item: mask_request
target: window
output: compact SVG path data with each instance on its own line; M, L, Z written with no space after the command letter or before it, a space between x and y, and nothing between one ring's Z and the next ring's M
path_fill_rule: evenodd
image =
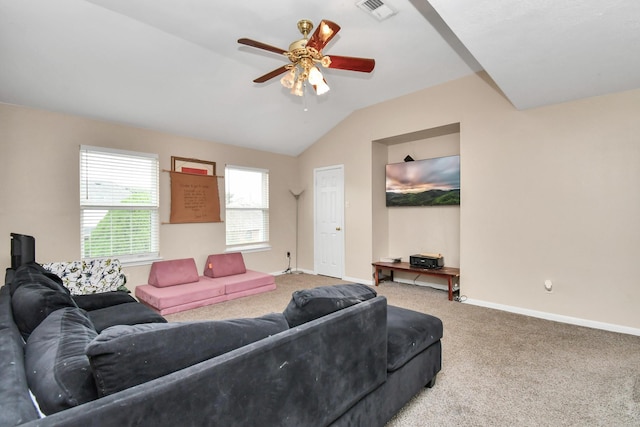
M158 258L159 248L158 176L159 172L158 155L84 146L80 146L80 200L81 222L81 249L82 259L111 257L120 259L124 263L141 262Z
M251 247L268 247L269 235L269 174L267 170L230 166L226 166L225 170L226 230L226 246L243 245Z

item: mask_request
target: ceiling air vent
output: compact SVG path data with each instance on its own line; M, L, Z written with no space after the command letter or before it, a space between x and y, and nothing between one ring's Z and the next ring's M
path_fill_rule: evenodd
M361 0L356 3L357 6L370 14L380 21L384 20L396 14L398 12L380 0Z

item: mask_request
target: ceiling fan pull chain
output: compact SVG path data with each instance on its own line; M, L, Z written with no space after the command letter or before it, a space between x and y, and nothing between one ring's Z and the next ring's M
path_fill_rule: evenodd
M308 111L307 98L307 90L306 79L305 82L303 84L302 96L303 100L303 111L306 112Z

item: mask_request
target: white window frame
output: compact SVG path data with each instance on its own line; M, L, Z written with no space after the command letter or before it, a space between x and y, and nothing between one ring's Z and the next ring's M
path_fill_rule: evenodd
M225 234L227 251L240 251L245 252L267 250L271 248L269 240L269 170L265 169L230 165L225 165ZM256 191L261 193L261 197L255 197L252 201L246 200L243 201L243 207L233 202L232 197L231 188L238 184L233 180L239 178L234 176L234 172L260 174L260 178L261 188ZM241 220L234 216L234 214L244 212L249 213L253 211L259 211L262 216L258 219L254 218L247 223L243 224ZM257 223L259 227L252 232L247 232L246 239L241 240L237 233L238 227L251 227L255 228ZM256 236L253 238L248 236Z
M159 163L157 154L81 145L80 150L80 209L81 259L86 260L101 258L117 258L124 265L140 265L147 264L159 259ZM126 251L121 247L117 249L112 246L108 250L91 253L86 252L91 249L86 247L92 236L90 230L95 231L100 223L107 228L108 244L114 245L112 225L103 223L110 213L112 218L124 215L125 219L136 220L136 213L140 213L146 220L139 224L131 223L127 225L133 227L140 225L149 228L148 240L144 239L134 243L125 241ZM125 200L126 195L147 194L149 200ZM132 231L128 237L134 236Z

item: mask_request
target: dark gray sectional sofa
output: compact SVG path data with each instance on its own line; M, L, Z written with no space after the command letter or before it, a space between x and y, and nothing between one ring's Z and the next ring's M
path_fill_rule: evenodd
M296 292L283 313L273 313L253 319L180 323L151 322L143 324L115 325L98 330L92 322L91 311L76 306L59 307L47 314L26 338L16 322L10 284L0 289L0 425L49 426L330 426L382 426L407 402L425 386L432 387L441 365L442 322L435 317L391 306L370 287L363 285L338 285ZM41 396L45 391L49 415L40 419L28 389ZM54 392L65 398L51 398ZM40 372L49 365L51 372Z

